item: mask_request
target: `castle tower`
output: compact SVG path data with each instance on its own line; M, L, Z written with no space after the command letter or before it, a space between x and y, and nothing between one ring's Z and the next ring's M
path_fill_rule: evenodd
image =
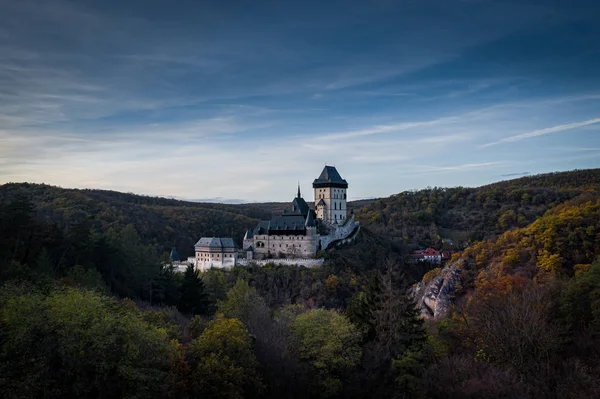
M325 166L319 177L314 180L313 184L315 203L315 211L318 219L331 224L335 224L344 223L347 217L347 209L346 205L347 199L347 192L348 184L346 180L342 179L340 175L334 166Z

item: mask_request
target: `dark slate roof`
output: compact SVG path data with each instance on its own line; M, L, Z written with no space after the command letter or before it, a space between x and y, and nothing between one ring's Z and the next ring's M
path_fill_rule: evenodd
M202 237L195 245L195 247L201 246L215 248L235 248L234 242L232 238L205 237L204 237Z
M244 237L244 241L245 239L249 239L253 238L253 231L250 229L248 229L245 234Z
M304 216L300 215L291 215L287 215L277 216L273 216L269 223L269 231L280 231L284 230L289 231L305 231L305 220Z
M305 225L307 227L315 227L315 221L313 217L312 212L308 212L308 214L306 218Z
M267 233L269 229L269 221L260 221L257 225L253 231L253 235L260 235L267 234Z
M297 213L298 213L303 216L306 216L309 211L309 207L305 200L304 199L300 197L295 197L292 203L292 212Z
M348 184L346 180L342 179L336 168L333 166L325 166L323 170L318 178L313 181L313 187L320 187L332 185L338 187L347 188Z
M317 203L317 206L326 206L326 204L323 199L319 199L321 200Z

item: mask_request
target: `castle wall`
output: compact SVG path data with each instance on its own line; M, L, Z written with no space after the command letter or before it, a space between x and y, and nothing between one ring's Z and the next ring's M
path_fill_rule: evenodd
M271 255L276 257L281 255L289 257L301 257L314 256L316 252L318 244L318 237L314 228L307 230L308 235L298 235L274 236L265 235L255 236L253 246L255 254L266 256L270 253Z
M354 221L354 215L343 224L344 225L339 225L332 229L328 235L324 235L320 236L320 241L321 249L326 249L331 243L335 241L344 239L351 235L352 232L359 226L358 222Z
M264 266L269 263L272 263L278 265L283 265L300 266L311 267L318 266L323 264L324 260L323 258L316 259L312 258L286 258L282 259L270 259L256 260L238 259L238 265L247 266L251 264L255 264L259 266Z

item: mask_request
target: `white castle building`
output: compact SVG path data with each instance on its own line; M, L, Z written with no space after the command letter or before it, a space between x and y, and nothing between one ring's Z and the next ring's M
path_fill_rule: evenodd
M347 218L347 195L348 183L340 175L334 166L325 166L319 177L313 181L315 207L313 211L302 197L299 186L297 195L291 203L291 208L279 216L273 216L271 220L259 222L255 228L246 232L243 242L243 248L249 259L263 259L267 257L283 258L313 257L321 247L321 237L316 230L319 225L324 230L334 230L350 222Z
M219 268L227 268L235 266L237 264L238 256L238 252L236 247L232 238L203 237L194 245L195 251L195 257L193 261L196 268L201 271L214 267Z

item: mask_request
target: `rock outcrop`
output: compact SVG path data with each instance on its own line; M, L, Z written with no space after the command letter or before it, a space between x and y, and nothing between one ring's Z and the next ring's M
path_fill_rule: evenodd
M457 284L460 280L461 276L460 261L449 264L442 269L439 275L435 277L428 282L420 282L414 286L413 294L416 300L417 306L421 309L421 313L425 318L432 319L441 319L447 317L450 313L456 291Z

